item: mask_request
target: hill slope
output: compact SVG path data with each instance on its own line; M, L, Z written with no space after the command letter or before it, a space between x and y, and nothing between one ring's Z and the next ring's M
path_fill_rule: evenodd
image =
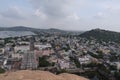
M120 33L106 30L98 29L93 29L93 30L85 32L85 33L78 35L81 37L83 37L89 39L96 39L102 41L100 40L105 41L109 41L120 42Z
M77 75L64 73L59 75L55 75L49 72L45 71L37 71L23 70L24 71L11 72L3 74L0 75L0 80L88 80L88 79L78 76Z
M36 33L54 33L55 32L63 34L70 33L75 34L79 34L83 32L84 31L69 31L57 29L53 28L47 29L41 29L33 28L22 26L17 26L13 27L0 27L0 31L30 31Z
M30 31L0 31L0 38L4 38L15 37L27 36L32 35L36 35L36 34Z
M0 27L0 31L30 31L34 29L35 28L31 28L22 26L17 26L13 27Z
M0 27L0 31L26 31L39 32L65 32L65 31L57 29L52 28L50 29L43 29L31 28L23 26L16 26L14 27Z

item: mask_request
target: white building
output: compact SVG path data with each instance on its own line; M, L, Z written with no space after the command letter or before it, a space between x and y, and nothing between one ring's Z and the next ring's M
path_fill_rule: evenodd
M68 62L64 60L58 60L59 65L61 69L66 69L70 68L70 66L69 62Z
M79 60L80 64L87 64L91 62L90 58L86 56L82 57L79 57Z
M4 50L5 52L4 48L0 48L0 54L4 54Z
M12 58L15 58L19 59L23 58L23 54L18 53L14 53L13 55L12 53Z
M23 41L19 41L21 42L17 42L21 45L29 45L30 43L31 42Z
M51 48L52 46L49 44L44 45L42 44L35 44L35 48L38 48L40 50L47 48Z
M30 50L30 46L28 45L24 45L26 46L15 46L14 49L15 53L19 52L17 51L25 52L29 50Z

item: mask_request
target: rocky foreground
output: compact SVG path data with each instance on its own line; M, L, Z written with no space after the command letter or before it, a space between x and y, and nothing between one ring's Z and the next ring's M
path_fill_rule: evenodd
M73 74L64 73L57 75L54 74L47 71L33 71L27 70L23 70L21 71L11 72L7 72L4 74L0 74L0 80L89 80L83 77L78 76Z

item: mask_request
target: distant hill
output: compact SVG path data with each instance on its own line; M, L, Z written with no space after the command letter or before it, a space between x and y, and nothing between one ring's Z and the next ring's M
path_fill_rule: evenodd
M40 31L45 32L64 32L64 30L54 29L56 28L47 29L43 29L31 28L23 26L17 26L13 27L0 27L0 31L27 31L38 32L42 32Z
M98 29L94 29L89 31L88 31L81 34L78 36L83 37L89 39L96 39L100 41L109 41L120 42L120 33L106 30Z
M39 31L39 29L26 27L22 26L16 26L14 27L0 27L0 31Z
M15 37L27 36L32 35L36 35L36 34L30 31L0 31L0 38L4 38Z
M42 32L49 33L57 32L62 34L67 33L77 33L77 34L81 33L81 31L77 32L78 31L74 32L76 31L67 31L53 28L47 29L41 29L33 28L22 26L17 26L13 27L0 27L0 31L30 31L36 33Z

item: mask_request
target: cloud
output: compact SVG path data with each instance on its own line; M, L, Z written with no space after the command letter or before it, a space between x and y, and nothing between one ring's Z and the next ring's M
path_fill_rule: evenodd
M53 18L58 19L65 18L70 14L72 13L68 10L70 10L70 5L72 0L31 0L31 4L33 5L35 9L39 9L40 11L46 15L47 15L48 18Z
M12 7L11 7L4 11L0 13L1 15L2 16L6 18L19 19L23 19L24 17L23 18L23 13L18 7L14 6Z
M68 20L69 19L79 20L81 18L75 13L71 14L73 15L68 16Z
M43 19L46 19L47 17L45 14L38 9L35 11L35 15Z
M5 9L0 10L0 24L4 24L3 23L9 26L18 25L30 26L38 28L57 28L71 30L87 30L95 28L100 28L113 30L117 31L119 27L120 23L119 24L120 19L120 15L119 17L120 11L120 4L119 6L120 0L26 0L26 4L24 4L24 0L21 0L20 3L16 0L14 4L16 3L17 7L16 7L13 5L12 4L13 7L8 8L9 6L5 8L7 8L7 10ZM113 26L118 26L114 28ZM10 6L12 3L9 3ZM5 0L7 1L9 0ZM23 5L25 6L22 6Z

